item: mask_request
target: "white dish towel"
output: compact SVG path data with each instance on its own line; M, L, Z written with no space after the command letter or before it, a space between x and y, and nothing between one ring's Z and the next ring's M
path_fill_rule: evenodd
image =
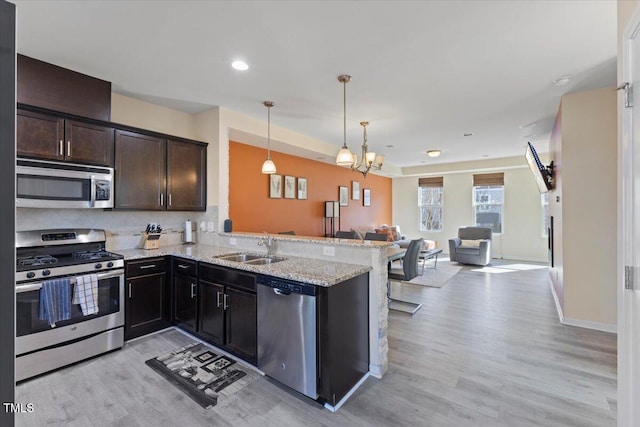
M74 288L72 304L80 304L83 315L89 315L98 313L99 310L98 305L98 279L96 274L88 274L90 275L76 276L76 282Z

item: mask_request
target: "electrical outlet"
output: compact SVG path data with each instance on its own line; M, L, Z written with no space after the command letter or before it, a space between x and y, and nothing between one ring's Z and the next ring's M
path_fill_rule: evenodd
M332 247L323 246L323 255L328 256L335 256L335 249L336 248Z
M200 231L206 231L206 223L205 221L201 221L199 224Z
M229 239L229 244L232 245L236 245L237 243L237 242L236 238L233 238L233 237Z
M210 222L207 222L207 232L214 232L214 223L212 221L208 221Z

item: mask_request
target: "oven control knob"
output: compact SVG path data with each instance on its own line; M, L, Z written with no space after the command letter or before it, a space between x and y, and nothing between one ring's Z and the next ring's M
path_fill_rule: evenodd
M35 276L35 272L28 272L26 275L27 278L34 278Z
M100 269L102 268L102 264L100 263L96 263L98 264L95 264L94 268L96 269Z
M46 269L42 271L42 275L45 276L49 276L51 274L50 270Z
M109 262L105 265L109 268L113 267L114 263L110 261L111 262Z

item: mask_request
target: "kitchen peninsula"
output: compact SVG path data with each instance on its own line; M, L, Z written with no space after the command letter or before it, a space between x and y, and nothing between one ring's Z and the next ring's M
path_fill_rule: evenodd
M387 244L372 244L338 239L292 236L271 236L249 233L226 233L213 236L207 244L166 246L152 250L133 249L117 251L126 257L128 274L141 268L155 268L165 262L173 278L170 294L171 304L159 303L159 307L168 307L177 326L252 363L256 363L258 350L251 332L245 330L255 317L256 305L264 307L269 295L273 293L263 291L265 279L293 284L312 284L317 290L317 312L318 328L318 367L325 377L318 380L318 397L333 409L348 392L369 374L380 376L379 361L387 359L379 357L379 340L372 343L370 337L378 335L379 299L372 296L379 292L371 291L373 269L371 251L382 253ZM229 303L230 309L220 315L214 313L215 307L221 305L222 295L227 309L227 296L237 304ZM135 301L137 278L127 279L128 287L132 287ZM225 317L225 327L218 327L211 321L217 317ZM271 246L268 257L262 243L268 238ZM257 319L258 330L266 324ZM154 261L147 266L141 265L148 260ZM332 261L335 257L346 262ZM372 332L371 323L377 326ZM241 323L245 329L237 329Z

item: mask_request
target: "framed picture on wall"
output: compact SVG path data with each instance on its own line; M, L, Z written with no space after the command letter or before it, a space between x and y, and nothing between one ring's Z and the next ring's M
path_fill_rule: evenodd
M367 207L371 205L371 191L372 190L364 188L366 189L363 189L363 206Z
M339 205L342 206L348 206L349 194L349 188L346 186L339 186Z
M352 181L352 199L355 200L360 200L360 183L357 181Z
M297 198L301 200L307 199L307 179L302 177L298 177L297 180L297 190L298 194Z
M284 198L287 199L294 199L296 196L296 181L295 177L291 176L285 176L284 179Z
M269 187L269 198L282 198L282 175L275 174L271 174L269 177L270 186Z

